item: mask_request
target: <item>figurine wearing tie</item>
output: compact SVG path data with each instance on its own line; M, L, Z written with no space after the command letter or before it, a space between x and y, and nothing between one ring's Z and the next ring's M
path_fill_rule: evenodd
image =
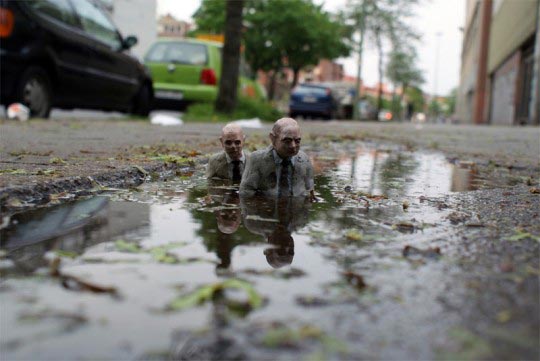
M223 150L223 151L213 155L209 160L206 174L208 179L219 179L230 180L234 183L240 183L245 166L249 156L243 149L245 138L241 127L235 124L227 124L222 130L220 140Z
M300 129L297 122L291 118L280 118L274 125L269 135L272 144L268 148L253 152L247 163L240 187L240 195L245 196L250 196L258 194L275 197L304 197L309 196L314 200L313 167L307 155L300 150L301 136Z

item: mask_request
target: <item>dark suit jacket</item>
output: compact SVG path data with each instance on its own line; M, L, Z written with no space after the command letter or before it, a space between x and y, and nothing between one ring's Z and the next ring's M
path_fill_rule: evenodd
M251 196L257 194L262 194L268 196L278 196L278 184L276 168L276 164L273 155L273 146L267 148L253 152L246 165L240 186L240 194L246 196ZM300 150L295 159L292 175L292 184L293 196L307 196L313 188L313 170L312 165L307 155Z

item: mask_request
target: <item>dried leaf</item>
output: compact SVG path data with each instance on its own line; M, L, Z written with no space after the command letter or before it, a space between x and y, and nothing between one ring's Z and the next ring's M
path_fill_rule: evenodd
M440 248L438 247L430 248L423 250L412 246L406 245L403 250L402 253L403 257L410 258L429 258L436 259L440 258L441 254Z
M57 157L54 157L49 160L49 163L54 164L62 165L67 164L67 162L61 158Z
M343 272L342 275L346 277L347 282L355 287L359 290L363 289L367 286L362 276L358 274L351 272Z

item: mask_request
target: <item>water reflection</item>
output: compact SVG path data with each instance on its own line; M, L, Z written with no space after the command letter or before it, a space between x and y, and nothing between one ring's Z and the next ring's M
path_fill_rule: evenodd
M475 184L477 174L472 170L450 163L442 153L411 152L398 149L378 149L361 146L353 150L350 154L342 155L339 159L336 171L341 179L350 183L353 188L372 194L383 194L395 196L438 196L452 192L466 191L476 189Z
M271 247L264 250L264 254L269 265L276 269L291 264L294 257L294 240L292 236L293 232L307 224L309 207L310 203L306 198L299 197L273 198L254 197L250 198L242 198L241 202L242 214L245 226L251 233L262 236Z
M108 197L94 197L54 207L35 210L14 215L10 220L10 225L0 231L1 247L5 249L19 270L23 272L29 272L47 264L42 255L49 251L61 250L81 255L85 249L96 244L109 241L115 237L140 228L146 228L149 222L150 215L149 204L133 204L129 202L111 202Z

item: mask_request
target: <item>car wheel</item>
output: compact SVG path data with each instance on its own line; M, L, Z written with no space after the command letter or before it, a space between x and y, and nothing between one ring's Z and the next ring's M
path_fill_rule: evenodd
M49 78L44 70L38 67L29 67L23 74L19 83L17 96L17 100L28 107L30 110L30 116L40 118L48 118L49 116L52 104L52 96Z
M135 115L142 116L148 116L150 112L151 108L151 93L147 85L143 85L139 90L133 101L131 113Z

